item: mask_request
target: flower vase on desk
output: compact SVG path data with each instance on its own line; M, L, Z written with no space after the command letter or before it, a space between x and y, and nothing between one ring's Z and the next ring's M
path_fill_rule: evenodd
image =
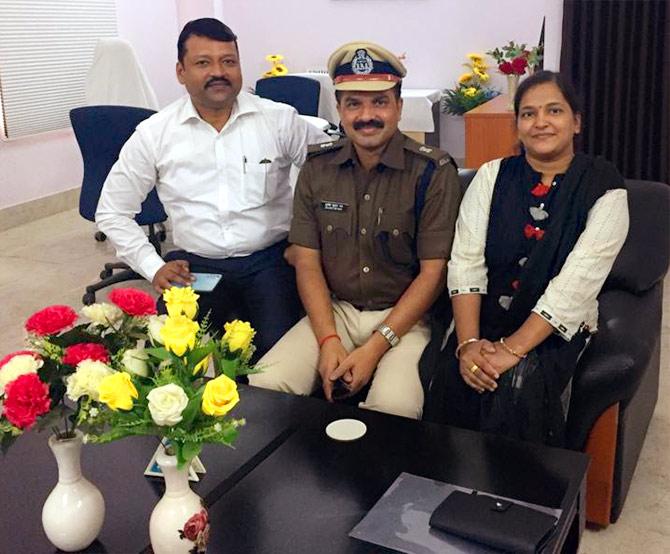
M42 521L44 530L50 542L59 549L68 552L81 550L89 546L98 536L103 524L105 512L104 498L98 488L81 475L80 459L83 435L80 431L75 431L74 437L62 439L53 436L49 437L49 445L56 459L58 467L58 483L46 499L42 512Z
M176 456L167 454L162 448L156 458L164 477L165 483L165 493L152 512L150 520L150 539L154 554L173 554L204 553L209 536L209 524L207 512L203 506L201 498L191 490L188 479L189 464L179 470Z
M507 91L509 102L508 107L509 111L514 109L514 98L518 87L520 76L517 74L506 74L507 82Z

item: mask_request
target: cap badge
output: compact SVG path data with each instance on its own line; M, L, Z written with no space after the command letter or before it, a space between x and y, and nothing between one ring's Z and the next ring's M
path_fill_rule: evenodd
M351 67L354 74L361 75L370 74L373 70L373 61L371 57L367 53L366 49L357 49L351 63Z

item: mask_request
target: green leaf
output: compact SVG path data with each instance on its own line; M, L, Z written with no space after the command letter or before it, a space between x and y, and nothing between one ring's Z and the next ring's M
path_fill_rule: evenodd
M203 385L198 390L194 396L190 398L188 403L182 414L182 420L179 424L180 427L184 429L189 429L195 419L201 412L202 397L203 397L205 386Z
M173 354L163 347L159 347L155 348L146 348L145 351L148 355L153 357L159 360L163 361L172 359Z
M177 451L178 461L178 467L181 468L185 465L190 463L193 458L199 455L202 449L202 444L193 442L184 442L181 446L181 448L178 447Z
M235 358L231 359L227 358L222 358L220 362L220 368L219 366L220 373L224 374L231 379L235 379L237 374L240 363L239 359Z

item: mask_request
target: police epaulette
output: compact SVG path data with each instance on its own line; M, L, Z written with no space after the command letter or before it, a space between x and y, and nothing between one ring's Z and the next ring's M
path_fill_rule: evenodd
M339 139L337 140L318 144L310 145L308 147L308 158L314 157L326 152L331 152L340 149L344 144L345 139Z
M434 161L437 167L441 167L450 162L456 167L457 167L452 157L446 152L437 148L425 145L413 140L409 139L405 141L404 148L415 153Z

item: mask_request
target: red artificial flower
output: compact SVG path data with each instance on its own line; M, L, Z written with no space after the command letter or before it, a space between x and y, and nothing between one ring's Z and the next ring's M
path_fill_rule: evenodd
M498 68L502 73L507 74L512 74L514 73L514 69L511 63L507 61L500 63L498 67Z
M60 305L53 305L45 308L35 313L29 317L25 324L25 328L28 332L42 336L55 334L71 326L76 320L78 316L74 310L68 306Z
M551 185L546 185L540 182L530 191L533 196L537 197L541 197L546 196L551 189Z
M195 542L200 534L206 531L209 523L207 511L203 508L201 511L191 516L185 524L183 530L179 533L184 537L190 541Z
M511 61L512 71L514 74L521 75L524 73L528 63L526 57L520 56L515 58Z
M157 313L156 308L156 303L153 297L148 293L132 288L120 288L112 291L108 296L110 301L119 307L125 313L132 316L139 316L152 315Z
M105 347L101 344L95 343L78 343L65 348L65 352L62 361L63 364L75 366L81 361L86 360L100 361L106 363L108 363L110 359L109 353Z
M5 386L5 400L3 410L4 415L11 424L22 429L30 428L35 422L37 417L49 411L51 403L48 386L40 380L36 373L28 373L20 376Z
M524 229L524 234L527 239L534 238L539 241L543 239L545 232L544 230L533 226L527 223Z
M9 354L4 357L0 360L0 369L6 364L13 358L17 356L24 355L31 355L37 360L41 359L41 356L37 352L26 350L20 350L22 351L17 351Z

